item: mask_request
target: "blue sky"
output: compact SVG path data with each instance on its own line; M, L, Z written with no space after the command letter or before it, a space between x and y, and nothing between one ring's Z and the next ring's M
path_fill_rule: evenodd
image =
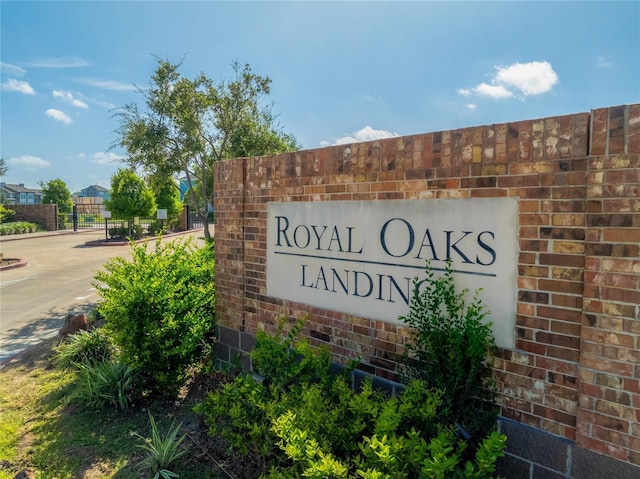
M305 149L334 144L560 115L640 101L640 1L538 2L374 2L176 1L46 2L0 1L1 34L0 151L10 170L1 180L37 188L39 182L61 177L72 193L95 183L109 188L111 175L122 165L123 149L109 149L117 139L115 109L143 99L133 86L147 87L156 65L155 56L177 62L184 58L182 73L191 78L201 71L215 81L231 77L231 61L250 64L254 72L272 78L271 97L282 128L296 136Z

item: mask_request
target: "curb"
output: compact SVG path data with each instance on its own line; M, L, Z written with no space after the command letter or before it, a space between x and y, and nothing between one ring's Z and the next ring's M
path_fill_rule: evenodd
M9 258L6 259L9 260L16 260L15 262L2 266L0 266L0 271L4 271L17 268L23 267L27 265L27 261L23 259Z
M128 245L132 243L131 241L120 241L98 240L94 240L85 243L85 246L91 247L104 246L119 246ZM185 231L177 232L164 235L145 238L140 239L132 242L137 244L145 242L154 241L161 239L173 237L191 233L198 230L187 230Z

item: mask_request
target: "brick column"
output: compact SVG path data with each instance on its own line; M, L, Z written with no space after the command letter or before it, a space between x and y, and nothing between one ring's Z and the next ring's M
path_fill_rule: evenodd
M225 338L216 345L218 358L229 362L239 349L239 334L245 330L244 305L245 264L244 259L244 225L245 213L244 208L246 159L239 158L216 163L214 168L215 188L214 206L216 214L215 255L216 256L217 310L216 316L220 336Z
M588 164L587 219L583 314L582 321L581 353L579 367L579 407L577 413L577 444L585 448L640 465L640 195L640 104L596 110L592 112L591 156Z

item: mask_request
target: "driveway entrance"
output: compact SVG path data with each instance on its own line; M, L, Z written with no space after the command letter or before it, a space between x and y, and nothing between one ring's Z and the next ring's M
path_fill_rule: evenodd
M92 282L95 274L109 258L117 256L129 257L129 246L89 247L84 243L104 239L104 231L92 231L53 235L35 235L16 240L9 237L1 237L0 248L5 258L20 258L28 261L26 266L0 272L0 363L31 346L56 335L66 315L87 312L94 307L99 298ZM187 233L199 238L203 234L199 231Z

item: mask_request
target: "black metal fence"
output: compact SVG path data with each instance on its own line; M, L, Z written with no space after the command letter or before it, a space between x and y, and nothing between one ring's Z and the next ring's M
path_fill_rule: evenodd
M60 214L58 217L58 229L67 230L99 229L106 230L114 228L122 228L127 226L127 221L118 219L106 219L99 213L92 212L82 207L84 205L74 205L73 212L68 214ZM186 206L186 226L188 230L203 228L203 221L193 212L193 208ZM138 222L143 231L158 225L158 220L154 218L141 218ZM212 222L212 213L210 216L210 222ZM183 222L182 229L185 226Z
M123 228L128 226L127 220L104 218L101 214L91 213L80 213L78 208L74 206L73 212L68 214L60 214L58 220L58 225L59 229L68 230L98 229L107 230L115 228ZM143 230L151 228L159 220L153 219L139 219L138 223Z

